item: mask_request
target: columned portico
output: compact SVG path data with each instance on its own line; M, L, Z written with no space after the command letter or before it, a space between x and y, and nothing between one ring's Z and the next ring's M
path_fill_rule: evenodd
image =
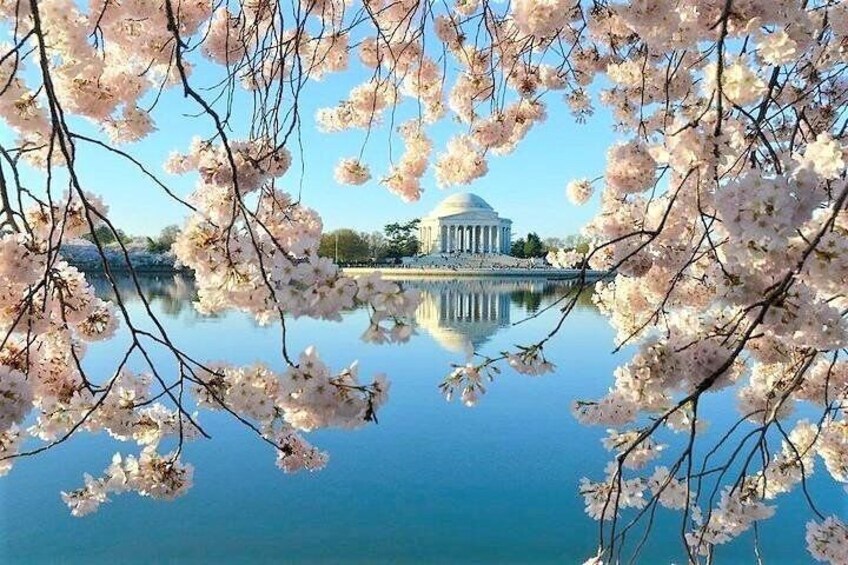
M426 254L448 254L463 253L486 254L505 254L510 252L511 220L501 218L481 197L468 193L454 194L444 200L432 213L422 219L419 225L419 239L422 252Z

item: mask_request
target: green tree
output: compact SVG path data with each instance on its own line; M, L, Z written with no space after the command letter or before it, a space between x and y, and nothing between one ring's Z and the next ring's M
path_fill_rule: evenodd
M418 253L419 247L419 242L417 238L417 229L420 219L414 219L405 223L393 223L385 226L384 231L387 239L386 246L386 256L394 258L400 258L413 256Z
M131 239L123 230L117 229L118 238L115 237L115 234L109 226L103 225L96 228L94 231L97 237L98 242L102 245L106 245L114 243L119 240L125 243ZM81 238L89 241L94 242L94 237L90 232L81 236Z
M519 238L512 243L510 251L510 255L514 257L523 258L525 257L525 241L523 238Z
M358 233L351 229L344 228L323 234L319 246L319 255L333 259L341 263L363 262L368 260L370 256L369 252L370 250L367 235Z
M163 253L170 250L180 231L179 227L175 225L169 225L164 228L156 238L147 237L147 247L148 251L158 253Z
M565 247L565 241L563 238L553 237L548 237L543 240L543 246L546 251L555 251L561 249Z
M369 250L368 254L370 259L375 262L383 260L387 257L387 246L388 244L386 238L382 232L376 231L366 236L368 242Z
M546 251L539 236L534 232L529 232L524 243L524 255L522 256L529 258L542 257L546 255Z
M590 242L587 238L579 234L573 234L564 238L562 248L568 250L575 250L579 253L586 255L590 250Z

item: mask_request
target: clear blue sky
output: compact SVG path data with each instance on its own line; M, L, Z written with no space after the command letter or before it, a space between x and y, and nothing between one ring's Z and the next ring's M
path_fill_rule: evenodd
M371 135L364 155L374 178L360 187L339 186L333 179L333 168L340 157L357 156L366 132L359 130L337 134L320 133L315 124L315 111L345 98L350 87L365 79L366 73L358 69L309 84L301 100L303 161L294 136L289 144L295 159L281 186L295 194L302 187L302 202L320 212L327 230L346 226L361 231L380 230L384 224L424 216L444 198L457 191L472 191L487 200L502 216L512 219L514 237L532 230L544 237L575 234L597 209L597 196L582 208L571 205L565 198L565 184L572 178L602 175L606 149L615 138L609 114L599 112L583 125L575 123L559 92L548 95L548 121L536 125L513 155L489 157L489 174L468 186L440 189L436 186L432 165L423 179L424 192L420 201L407 205L377 182L388 169L389 117ZM168 224L181 223L187 212L132 166L96 147L79 145L79 172L86 188L102 195L109 206L112 221L131 235L152 235ZM162 164L172 150L184 151L194 135L208 136L213 132L211 120L206 116L196 117L197 105L181 96L181 89L168 90L153 114L158 130L141 142L121 147L138 158L183 197L191 193L196 178L170 176L163 172ZM466 130L449 118L427 130L435 145L434 157L452 134ZM245 99L236 100L233 139L239 138L251 110ZM416 107L411 99L405 97L395 123L405 120ZM214 78L196 70L192 78L200 86L211 83ZM73 126L89 134L103 137L88 123L75 122ZM401 141L394 135L393 155L399 156L403 149ZM43 182L43 176L27 175L33 186Z

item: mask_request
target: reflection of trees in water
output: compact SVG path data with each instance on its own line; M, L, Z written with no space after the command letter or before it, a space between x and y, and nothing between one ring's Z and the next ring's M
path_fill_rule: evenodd
M186 308L193 310L192 304L197 298L193 277L180 273L169 273L165 274L140 274L136 277L146 300L152 304L157 304L167 316L177 316ZM128 275L115 275L115 283L122 300L129 304L140 300L133 278ZM96 291L97 295L105 299L114 300L115 296L111 282L102 274L88 274L87 278Z
M510 296L512 303L524 309L529 313L535 313L539 308L542 302L543 296L537 293L521 290L523 291L515 291L510 294Z
M431 279L409 280L399 283L403 286L420 290L424 298L430 297L438 303L436 307L444 310L449 302L447 297L485 297L486 305L506 300L530 315L537 313L539 309L576 292L575 281L513 278L464 278L460 279ZM177 316L187 308L193 310L192 304L197 298L193 276L182 273L164 273L160 274L138 274L137 278L146 299L152 304L157 304L165 315ZM139 300L132 277L126 274L117 274L114 279L124 302L130 304ZM114 294L111 284L104 274L87 274L87 278L99 297L114 300ZM578 300L578 307L596 308L591 299L591 289L582 293ZM510 325L508 315L500 314L500 326ZM472 317L463 320L469 324L482 320ZM445 318L447 313L436 313L437 317ZM485 321L495 321L493 315Z
M522 308L529 314L535 314L543 305L547 305L559 300L564 303L578 292L578 288L575 284L568 281L547 281L548 284L544 284L541 289L535 288L531 290L523 289L511 292L510 297L513 304ZM587 288L577 298L577 308L597 309L592 299L593 292L592 288Z
M539 295L544 299L553 297L557 298L577 289L577 279L549 279L513 277L507 278L484 278L455 278L451 279L435 278L405 280L400 284L423 291L439 293L451 289L458 289L464 292L472 293L476 292L508 294L513 295L519 293L530 295ZM591 298L587 301L580 300L580 304L591 305Z

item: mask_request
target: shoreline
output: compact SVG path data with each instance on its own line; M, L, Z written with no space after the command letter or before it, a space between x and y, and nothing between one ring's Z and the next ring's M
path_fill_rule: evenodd
M466 268L450 269L443 268L377 267L340 267L340 273L349 276L361 276L379 272L386 278L396 280L427 278L483 278L487 279L498 278L529 278L551 280L571 280L580 279L581 269L533 269L527 268L493 269ZM133 266L132 271L140 275L194 274L190 269L167 265L138 264ZM81 264L69 263L85 274L106 275L102 265ZM110 271L116 274L126 275L132 272L125 262L117 263L109 262ZM609 276L610 272L586 270L586 279L593 282Z
M578 269L551 270L537 269L504 269L500 270L472 269L406 268L349 267L340 269L341 273L350 276L360 276L380 272L385 278L397 280L425 278L451 278L455 277L470 278L530 278L552 280L577 280L582 272ZM193 274L190 269L167 266L133 265L133 272L144 275ZM98 266L71 264L85 274L106 275L102 265ZM603 271L586 271L586 280L596 281L611 274ZM110 264L110 270L117 274L128 274L132 271L124 264Z
M348 267L340 269L343 274L357 276L379 272L385 277L391 279L433 278L451 278L455 277L474 278L512 278L516 277L546 279L551 280L570 280L579 278L582 271L578 269L552 269L514 268L498 269L458 268L454 269L434 267ZM598 280L609 275L607 271L595 271L585 270L587 280Z
M424 278L529 278L545 280L577 280L584 272L580 269L561 269L549 267L505 266L498 268L480 265L476 266L412 265L384 265L340 267L340 273L349 276L361 276L379 272L386 278L398 280ZM104 256L91 244L67 244L62 246L62 254L68 263L83 272L91 274L105 274L104 259L111 271L120 274L136 273L150 275L191 274L192 270L178 265L173 254L169 252L155 252L131 247L127 249L129 262L121 250L106 247ZM588 281L596 281L608 277L610 273L603 271L585 270L585 276Z
M159 275L172 274L186 274L193 275L193 270L185 268L179 268L171 266L155 266L133 265L131 270L125 263L120 264L114 264L110 263L109 266L111 272L116 274L127 275L133 272L137 274L144 275L161 274ZM102 266L81 265L68 262L69 264L85 274L104 275L105 277L106 271Z

